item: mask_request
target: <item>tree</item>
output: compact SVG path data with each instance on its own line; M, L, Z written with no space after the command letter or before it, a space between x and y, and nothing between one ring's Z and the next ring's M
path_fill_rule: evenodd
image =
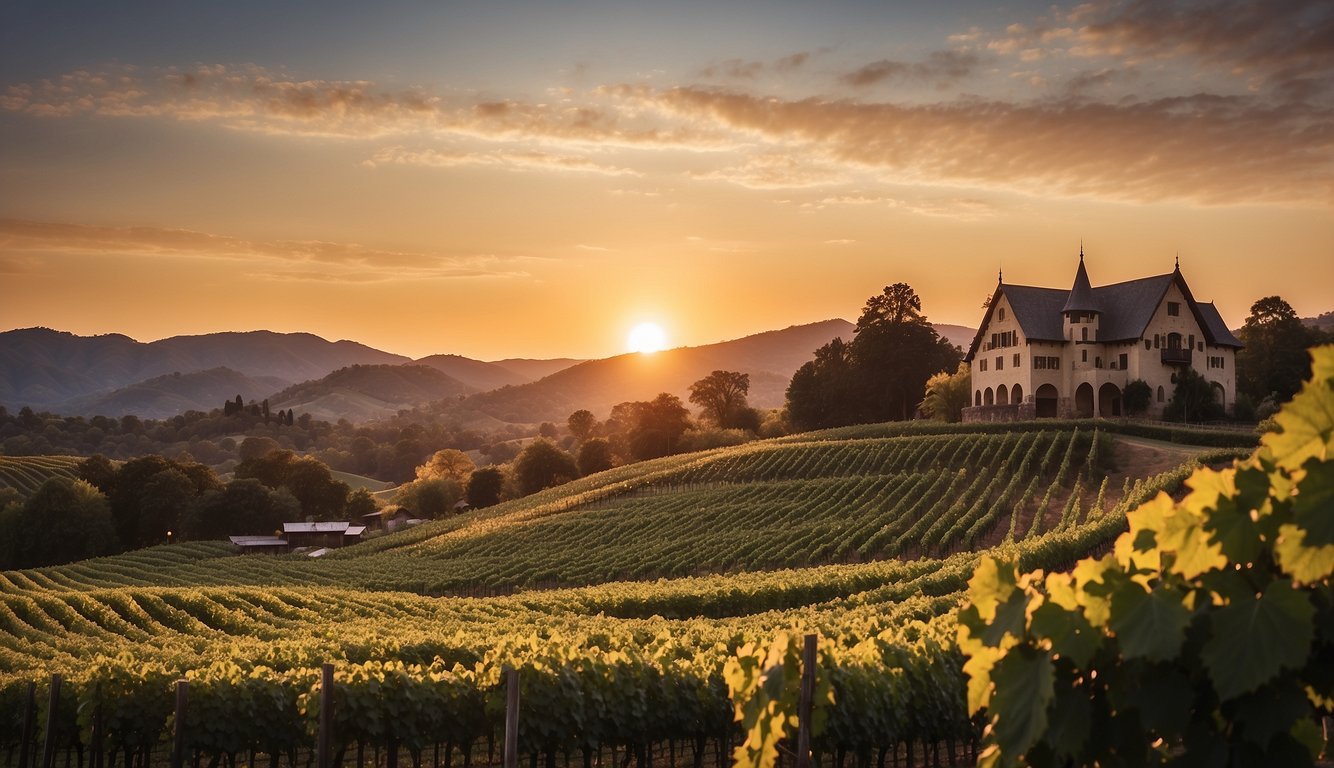
M921 409L925 416L934 420L953 423L961 421L961 411L971 403L970 367L966 364L961 362L953 375L942 371L928 379L924 398L921 405Z
M715 370L704 378L697 381L690 386L689 401L701 408L703 416L723 429L740 427L744 419L743 413L749 409L747 398L749 387L749 374L731 371Z
M1153 390L1147 382L1137 379L1128 383L1122 393L1122 401L1128 415L1137 416L1146 412L1152 400Z
M667 393L661 393L651 401L633 403L631 408L632 424L628 435L630 452L635 458L640 460L668 455L676 451L682 434L690 427L689 412L677 396Z
M142 546L169 542L172 536L180 532L181 515L195 499L198 493L194 482L178 468L170 468L155 474L147 480L142 489L138 506L137 543Z
M1238 334L1239 340L1247 346L1236 354L1238 389L1258 402L1273 394L1279 403L1288 401L1299 389L1302 381L1310 375L1310 359L1306 350L1319 341L1317 332L1304 326L1290 305L1279 296L1268 296L1257 301L1250 307L1250 314Z
M485 467L476 470L469 476L466 492L466 500L471 507L478 508L488 507L499 503L500 495L505 479L504 473L496 467Z
M597 425L596 417L589 410L579 409L570 414L567 421L567 427L579 442L585 441L592 433Z
M580 475L585 476L609 469L613 466L613 456L609 441L604 438L593 438L582 443L579 448L576 463Z
M282 449L275 439L267 437L246 437L240 444L238 451L238 456L241 461L260 458Z
M940 336L921 313L920 297L906 284L898 283L886 288L882 294L869 299L858 321L852 351L860 390L861 419L872 421L904 420L912 417L923 397L927 380L937 372L954 370L962 358L958 349Z
M369 490L363 487L352 490L348 496L345 508L345 516L353 523L376 511L378 507Z
M1191 422L1200 422L1224 417L1223 409L1216 400L1213 387L1204 377L1192 368L1186 368L1176 375L1176 383L1172 396L1164 409L1163 418L1168 421Z
M549 440L554 440L559 434L558 428L552 422L542 422L539 426L539 436Z
M193 540L223 539L231 535L269 535L281 530L283 523L296 520L300 515L300 504L287 490L272 490L251 477L231 481L221 488L206 492L194 502L181 518L182 538Z
M106 496L86 481L54 476L44 482L23 505L10 501L0 512L0 539L7 543L0 553L6 561L0 563L0 569L27 568L62 564L117 551L116 537Z
M799 368L788 387L787 406L790 421L797 429L814 429L857 423L911 418L924 397L927 382L935 373L956 369L962 353L934 330L921 313L921 300L907 284L896 283L868 300L857 323L856 335L850 344L838 338L816 351L815 359Z
M77 477L86 481L105 493L111 488L117 471L115 467L107 457L99 453L84 460L77 465L75 472Z
M461 485L476 468L475 463L468 455L456 449L444 449L435 452L427 462L416 469L416 476L417 480L445 478L453 480Z
M236 478L255 478L271 489L285 488L299 501L302 517L315 520L334 520L343 516L346 502L350 489L346 483L336 480L327 466L318 460L308 456L298 457L290 451L278 451L259 458L246 460L237 465L234 474Z
M514 463L514 475L520 492L525 495L568 482L579 475L572 457L545 439L538 439L528 445L519 453Z
M426 519L437 519L453 513L455 505L463 495L461 485L452 478L433 478L417 480L400 487L394 498L394 502L409 510L418 517Z

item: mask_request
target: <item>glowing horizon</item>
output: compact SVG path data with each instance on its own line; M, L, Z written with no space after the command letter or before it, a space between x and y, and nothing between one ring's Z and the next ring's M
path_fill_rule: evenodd
M282 14L250 1L162 13L93 6L74 16L34 3L0 8L0 188L19 191L0 198L0 329L45 326L81 334L122 333L138 339L259 328L351 340L413 357L450 352L481 359L609 356L625 351L626 317L672 317L673 344L693 346L836 317L854 319L865 299L895 281L914 286L930 321L976 327L999 268L1008 282L1066 287L1082 240L1095 284L1170 272L1175 255L1198 299L1214 301L1230 327L1238 327L1257 298L1279 294L1304 317L1334 310L1334 139L1334 57L1321 42L1334 25L1334 6L1309 0L1278 9L1257 0L1222 7L1200 0L1141 6L1101 0L1094 3L918 6L844 1L818 8L754 3L413 5L325 7L298 3Z

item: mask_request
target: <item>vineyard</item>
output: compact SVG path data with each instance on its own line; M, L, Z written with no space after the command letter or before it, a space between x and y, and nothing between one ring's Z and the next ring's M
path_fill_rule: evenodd
M74 456L8 456L0 455L0 487L12 487L23 497L31 496L48 478L58 477L75 478L75 468L82 458Z
M0 574L0 756L13 755L21 741L28 685L38 683L33 723L54 725L55 742L82 761L96 730L98 755L119 755L128 767L162 758L171 717L173 680L188 679L191 706L182 726L187 750L211 762L261 759L294 767L307 759L316 731L319 666L335 663L335 754L343 764L385 761L401 752L415 763L493 762L503 723L502 669L519 669L522 686L519 749L544 763L726 765L739 737L728 687L736 684L735 659L763 652L771 638L786 631L815 632L837 696L816 750L867 766L873 760L953 759L977 741L977 724L968 718L954 616L981 553L1002 554L1028 568L1061 567L1106 544L1124 529L1126 511L1159 490L1179 487L1189 466L1112 487L1105 479L1117 459L1114 442L1085 428L766 442L622 467L520 500L368 542L317 561L294 556L230 556L224 544L173 545L63 566ZM48 712L47 675L63 675L56 711Z

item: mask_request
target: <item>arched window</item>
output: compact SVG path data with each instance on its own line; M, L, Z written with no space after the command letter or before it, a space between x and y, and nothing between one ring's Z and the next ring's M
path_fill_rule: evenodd
M996 405L1008 405L1009 403L1008 393L1006 385L1002 384L998 386L996 393Z
M982 393L980 389L975 392L975 406L982 406ZM1161 386L1160 388L1160 394L1161 392Z
M1165 402L1165 391L1163 386L1159 385L1157 388L1157 402L1161 403Z
M1011 390L1010 397L1011 402L1015 404L1021 404L1023 401L1023 391L1020 384L1015 384Z
M985 388L983 401L984 405L990 406L994 404L994 393L991 387Z
M1005 320L1005 307L1000 307L998 311L998 320Z

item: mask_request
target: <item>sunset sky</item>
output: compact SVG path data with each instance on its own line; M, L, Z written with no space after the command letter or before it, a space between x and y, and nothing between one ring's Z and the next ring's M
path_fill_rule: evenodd
M1258 297L1279 293L1303 316L1334 310L1334 2L1095 2L1084 5L878 2L76 3L23 1L0 4L0 329L41 325L82 334L120 332L145 341L175 335L264 328L346 338L414 357L446 352L476 357L600 357L623 352L632 326L656 321L674 345L701 344L833 317L855 318L864 300L891 282L912 284L932 321L976 326L1000 268L1008 282L1069 287L1082 240L1095 285L1169 272L1176 256L1197 299L1213 300L1234 328Z

